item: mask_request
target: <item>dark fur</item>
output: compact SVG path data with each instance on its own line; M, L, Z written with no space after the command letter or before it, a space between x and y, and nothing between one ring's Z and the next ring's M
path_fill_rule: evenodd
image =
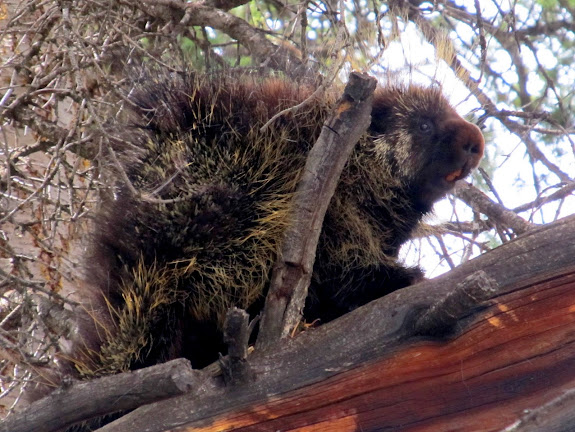
M260 312L271 269L289 219L289 204L308 151L317 138L334 98L329 94L293 114L282 115L266 132L259 132L262 125L277 112L301 102L313 92L304 85L267 78L192 75L149 84L132 97L137 107L134 111L135 127L129 125L114 147L132 184L144 197L174 201L158 205L131 195L127 186L118 183L116 196L96 218L96 231L89 275L90 314L97 318L97 325L83 325L73 355L81 375L101 375L145 366L183 356L190 359L194 367L204 367L225 350L221 334L222 318L231 304L247 309L253 314ZM483 152L483 140L477 127L459 117L436 88L393 86L376 91L370 129L355 148L325 218L305 314L306 320L329 321L359 306L422 278L419 268L406 268L396 261L400 246L407 240L420 220L455 183L444 178L461 169L457 179L466 176L479 162Z

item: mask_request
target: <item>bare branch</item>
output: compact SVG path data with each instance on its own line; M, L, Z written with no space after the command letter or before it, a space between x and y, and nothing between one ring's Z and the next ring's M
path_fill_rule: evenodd
M372 99L376 84L373 78L357 73L352 73L343 95L335 107L332 115L327 119L316 143L310 152L295 197L293 211L293 223L285 235L282 251L272 273L270 289L266 299L258 340L258 347L265 348L288 336L290 332L300 321L315 258L316 248L326 210L337 185L341 172L348 157L359 138L369 125Z
M514 230L517 235L525 232L534 227L534 225L526 221L515 213L494 202L490 199L482 192L470 184L463 181L459 181L454 191L454 195L464 201L473 208L486 215L491 219L501 224Z
M206 2L183 3L175 0L143 0L136 3L142 8L146 7L146 12L158 18L171 21L180 26L208 26L224 32L247 48L260 64L296 75L302 73L302 62L289 51L272 43L261 30L253 27L239 17L213 7Z
M108 414L133 409L139 406L188 392L191 389L200 389L204 381L201 372L192 370L189 361L184 359L178 359L157 366L84 382L76 382L67 387L55 391L51 395L32 404L22 412L7 419L0 426L0 432L27 432L31 431L56 432L77 422Z

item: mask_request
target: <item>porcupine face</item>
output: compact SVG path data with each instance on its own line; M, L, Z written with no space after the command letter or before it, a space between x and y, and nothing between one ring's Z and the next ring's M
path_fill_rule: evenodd
M465 177L480 163L484 150L484 140L479 128L460 117L443 96L439 88L426 88L413 85L401 87L397 86L380 90L374 101L371 130L376 148L376 153L382 157L382 163L391 165L391 172L400 177L400 182L410 190L416 207L424 212L429 211L434 202L441 198L454 186L456 181Z

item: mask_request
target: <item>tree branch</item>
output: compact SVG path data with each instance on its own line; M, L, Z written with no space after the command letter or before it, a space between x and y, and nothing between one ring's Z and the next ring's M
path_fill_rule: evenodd
M490 218L501 223L505 226L513 229L516 234L521 234L534 227L534 225L526 221L522 218L512 211L507 209L499 204L494 202L486 195L478 189L466 182L460 181L456 186L453 194L473 208L486 215Z
M288 50L272 43L263 31L253 27L248 23L240 18L223 10L215 8L211 4L220 4L224 2L199 2L187 3L171 0L143 0L136 5L146 13L167 21L171 20L180 26L209 26L226 34L247 48L252 55L260 62L274 69L285 71L290 75L297 75L302 70L303 64L301 60ZM237 5L242 2L230 2Z
M249 315L244 310L234 307L227 312L224 328L224 341L228 347L228 356L220 359L222 372L226 383L233 385L244 384L253 378L250 367L247 361L249 337L252 329L249 323Z
M268 347L287 336L300 320L315 259L316 248L326 210L332 197L347 159L356 143L368 127L371 117L372 100L377 81L373 78L359 73L352 73L343 95L334 109L333 113L326 121L318 139L308 156L305 167L296 192L293 209L292 224L286 232L281 253L273 269L270 288L263 313L257 345L260 348Z
M204 380L201 372L192 370L189 361L185 359L178 359L157 366L117 375L81 382L75 382L70 387L59 389L47 397L32 404L22 412L9 418L0 425L0 432L28 432L32 431L53 432L66 428L78 422L120 411L130 410L143 405L188 392L191 388L200 389Z

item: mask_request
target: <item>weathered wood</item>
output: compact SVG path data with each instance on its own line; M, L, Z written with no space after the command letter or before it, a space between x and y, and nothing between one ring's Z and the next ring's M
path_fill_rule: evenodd
M523 415L525 410L539 407L575 386L575 216L531 232L440 277L397 292L367 305L333 322L302 334L280 347L277 352L257 352L249 360L257 378L248 385L197 395L185 395L143 407L105 427L101 431L192 431L270 431L352 431L398 430L421 431L496 431L511 425ZM413 329L424 307L429 307L448 294L460 282L480 269L499 286L492 298L462 317L450 333L440 338L414 335ZM575 430L568 420L566 428L557 430Z
M60 430L80 421L119 411L129 410L142 405L184 393L193 388L197 388L202 381L198 379L200 372L192 370L189 360L177 359L148 369L82 382L75 382L65 388L58 389L47 397L33 403L22 412L10 417L0 424L0 432L51 432Z
M453 291L449 292L445 297L441 298L430 307L415 321L412 334L416 335L439 336L451 331L461 318L469 315L470 311L494 295L497 291L498 285L493 279L489 278L483 270L479 270L464 279L456 285Z
M342 171L355 145L370 124L373 96L377 83L376 79L368 75L352 71L342 96L325 122L319 137L310 151L293 200L292 221L286 232L281 252L273 268L270 286L262 316L257 344L258 348L268 348L289 335L301 320L301 314L307 294L316 254L317 245L326 211L337 186Z
M569 389L556 398L535 409L525 410L521 418L500 432L562 432L573 431L575 428L575 389Z
M233 307L227 313L224 328L224 341L228 347L228 355L220 359L220 366L226 382L229 385L238 385L249 381L253 375L247 361L249 344L249 338L251 333L251 329L249 323L249 315L246 311Z

